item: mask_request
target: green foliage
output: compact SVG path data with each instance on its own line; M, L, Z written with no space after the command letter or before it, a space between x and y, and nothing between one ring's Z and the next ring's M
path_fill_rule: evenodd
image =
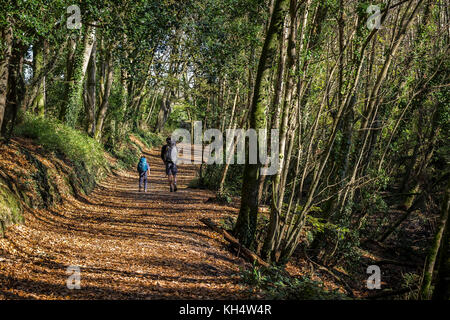
M68 79L67 103L63 107L62 117L67 125L72 127L76 126L81 107L83 102L82 98L83 86L83 65L85 57L84 56L85 45L88 45L83 41L79 40L79 44L76 47L73 64L73 79ZM89 28L83 27L84 32L84 38L88 37L88 32Z
M9 17L14 23L14 35L21 43L32 44L35 39L44 38L50 42L61 41L67 34L67 29L64 23L60 23L61 16L63 16L67 7L74 2L63 0L43 1L41 0L35 1L20 0L16 1L2 1L0 13L0 29L8 24L7 18Z
M234 226L236 221L236 217L232 216L227 216L219 221L220 226L224 229L230 231L232 230Z
M118 167L126 169L132 168L136 166L141 156L144 151L141 146L132 141L129 135L133 135L148 149L159 146L163 144L163 138L157 134L141 129L137 128L133 133L126 133L124 137L115 145L110 144L106 145L107 150L115 157L118 159Z
M222 192L218 192L216 195L216 200L218 203L222 203L229 204L232 202L232 198L228 190L223 190Z
M251 269L241 270L240 275L242 281L246 284L252 286L252 291L256 293L261 292L267 299L294 300L324 300L328 299L333 300L345 300L349 298L336 290L332 291L326 290L321 282L311 280L311 279L305 276L298 278L290 277L283 269L276 267L266 268L253 266Z
M205 117L205 108L202 108L202 105L192 105L191 103L184 101L178 101L173 105L171 113L165 125L166 130L171 131L177 128L185 126L187 124L192 125L188 122L193 121L199 121Z
M129 132L124 137L116 146L108 145L107 150L115 157L118 159L118 166L126 169L133 168L138 163L139 159L142 154L144 150L137 144L131 140ZM159 146L163 144L163 138L157 134L138 128L133 132L135 138L136 138L144 144L146 148L151 148Z
M411 289L411 291L407 293L405 293L401 299L404 300L417 300L417 291L412 290L417 286L417 284L421 283L421 276L415 273L406 273L402 275L403 279L402 280L402 288L407 288Z
M221 173L223 169L223 165L213 164L209 165L204 166L202 181L204 187L211 190L218 190L221 177Z
M189 188L196 189L200 189L204 188L201 182L201 179L199 177L195 177L195 178L189 181L188 186Z
M362 222L362 225L364 232L371 236L376 236L376 235L380 229L380 227L384 225L383 221L383 217L385 217L388 212L389 207L383 198L379 193L370 190L366 190L361 193L361 198L359 202L354 205L354 210L361 212L367 217L377 217L376 228L372 225L365 225L365 218ZM383 176L380 176L379 184L383 185L385 180ZM379 214L382 213L382 215Z
M134 132L141 141L149 148L157 147L162 145L163 143L164 145L164 140L161 136L156 133L151 132L143 129L137 128Z
M351 216L351 209L352 205L348 203L343 214L334 221L327 219L320 218L312 216L307 216L307 222L309 226L309 231L307 235L308 242L311 244L310 249L314 251L316 258L326 265L336 265L343 263L348 266L352 267L356 265L360 257L360 253L358 249L360 236L359 231L354 225Z
M324 219L319 218L309 215L308 217L307 215L307 220L310 224L315 232L322 233L328 231L336 232L338 235L338 239L342 240L348 232L350 232L349 228L343 227L332 223Z
M86 167L89 172L95 174L100 170L108 168L108 164L106 161L103 146L90 137L86 134L65 125L57 120L38 117L27 113L24 117L24 122L15 128L15 134L23 137L32 139L37 143L41 145L47 150L62 154L77 165Z
M243 170L243 166L235 164L235 165L230 164L224 186L224 189L229 196L236 196L240 194L241 190ZM204 170L203 176L200 182L202 182L202 187L212 190L217 191L219 187L224 165L212 164L206 166Z
M115 157L119 160L119 164L118 162L119 167L127 169L133 167L138 161L140 157L141 152L138 146L137 146L133 144L128 146L112 152Z
M73 181L78 181L78 184L84 193L89 193L95 186L97 179L102 177L112 166L105 160L105 152L102 145L86 134L70 127L57 120L44 118L25 113L23 122L15 128L15 135L32 139L38 144L42 145L47 151L54 152L59 156L71 162L75 170L70 178Z
M4 224L4 226L15 223L23 222L22 207L18 197L14 193L9 190L7 182L0 178L0 219ZM0 228L0 236L2 232Z
M136 166L143 151L138 145L131 141L129 133L127 134L119 144L115 146L108 146L107 149L114 157L118 159L118 166L121 168L128 169Z

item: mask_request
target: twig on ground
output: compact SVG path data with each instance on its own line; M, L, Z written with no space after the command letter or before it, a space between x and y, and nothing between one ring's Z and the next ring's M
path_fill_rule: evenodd
M343 280L339 277L332 271L324 266L312 260L307 254L305 250L303 250L305 256L309 262L316 266L321 270L325 271L328 273L339 282L342 284L345 290L349 296L353 298L355 297L353 292L349 285Z
M373 300L371 299L376 299L393 296L399 295L403 294L408 293L417 289L418 289L418 286L416 284L415 286L408 288L404 288L399 290L393 291L382 292L378 294L367 297L367 299Z

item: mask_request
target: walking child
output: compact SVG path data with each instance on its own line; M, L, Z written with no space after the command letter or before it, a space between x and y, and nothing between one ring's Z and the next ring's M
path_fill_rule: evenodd
M147 179L148 175L150 172L150 168L148 164L147 159L142 155L139 161L137 168L137 170L139 174L139 192L141 192L142 188L142 183L144 186L144 192L147 192Z

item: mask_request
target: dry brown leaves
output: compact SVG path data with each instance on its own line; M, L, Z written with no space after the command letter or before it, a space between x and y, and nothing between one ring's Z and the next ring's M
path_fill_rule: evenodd
M217 220L227 215L238 213L233 207L204 203L212 194L204 190L187 189L186 184L196 175L194 166L181 165L179 169L179 192L169 193L163 168L158 151L154 150L148 154L151 170L149 192L139 194L137 176L134 172L119 172L104 179L89 196L80 196L76 199L64 193L62 204L47 210L27 210L25 214L26 224L13 226L6 231L7 239L0 239L0 299L242 299L250 298L239 282L237 274L244 261L229 252L223 239L197 220L204 216ZM81 270L81 290L69 290L66 285L68 266L79 266ZM2 161L10 161L13 167L13 154L7 155L2 151Z

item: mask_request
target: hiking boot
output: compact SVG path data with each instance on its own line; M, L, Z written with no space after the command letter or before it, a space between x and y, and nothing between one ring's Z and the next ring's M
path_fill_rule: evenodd
M174 192L178 191L177 190L177 185L175 183L174 188Z

